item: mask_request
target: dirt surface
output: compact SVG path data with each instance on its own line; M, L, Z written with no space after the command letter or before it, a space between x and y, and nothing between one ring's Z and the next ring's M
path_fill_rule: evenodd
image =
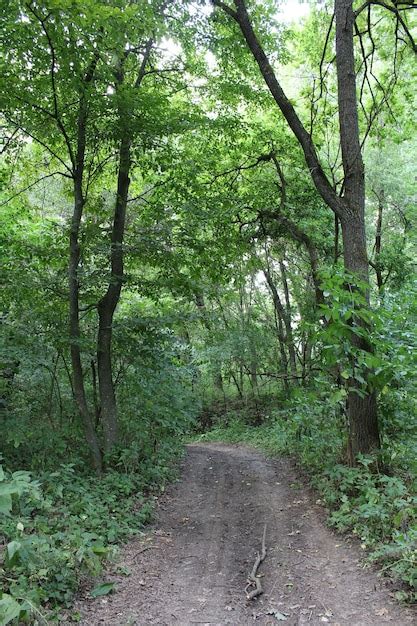
M117 567L107 573L106 580L116 581L117 591L108 597L80 601L78 608L82 614L81 625L96 625L187 626L197 624L242 626L251 624L268 625L330 624L344 626L379 626L389 623L399 626L417 623L416 614L397 605L374 572L363 569L360 565L361 554L356 545L350 545L325 527L323 509L315 504L314 496L302 483L288 459L270 460L250 448L217 444L189 445L182 467L182 477L159 501L156 524L143 538L128 544ZM245 594L247 578L260 548L265 523L267 555L259 570L265 594L249 602Z

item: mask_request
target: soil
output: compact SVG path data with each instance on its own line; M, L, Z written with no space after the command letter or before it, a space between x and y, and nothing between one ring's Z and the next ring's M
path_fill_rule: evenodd
M81 598L78 604L82 625L152 626L231 625L313 625L326 623L335 626L380 626L387 623L399 626L417 623L415 612L399 606L392 598L382 579L373 571L362 567L363 554L355 541L350 543L327 528L323 509L288 459L269 459L247 447L205 443L188 446L182 466L182 478L159 499L155 525L144 535L126 546L117 565L108 571L105 580L116 581L116 591L108 596L95 599ZM258 569L264 594L250 601L246 597L247 578L260 551L265 524L267 556Z

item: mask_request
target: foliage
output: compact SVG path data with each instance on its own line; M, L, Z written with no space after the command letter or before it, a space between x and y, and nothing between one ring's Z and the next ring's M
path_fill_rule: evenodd
M8 500L0 515L2 535L6 543L0 571L3 591L1 609L9 616L20 606L20 619L35 616L38 604L47 605L50 609L64 605L68 605L82 578L99 574L104 559L113 558L118 543L140 532L144 523L149 520L152 510L152 498L148 493L163 488L167 480L172 479L172 458L179 447L172 446L169 450L165 448L146 462L140 462L128 472L111 471L100 480L90 477L82 477L73 465L61 466L58 470L44 474L39 481L33 481L28 472L4 472L1 484L2 498L9 494L13 502L10 509Z

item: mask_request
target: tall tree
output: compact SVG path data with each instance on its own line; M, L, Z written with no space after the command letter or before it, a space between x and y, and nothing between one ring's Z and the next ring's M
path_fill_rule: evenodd
M103 451L109 453L118 440L118 422L112 358L113 321L124 281L124 239L127 210L133 165L144 159L144 143L152 144L156 134L166 135L167 101L183 88L183 71L169 65L180 61L165 60L155 48L165 33L164 11L169 3L160 0L140 6L135 3L124 6L117 2L98 2L86 7L80 2L33 2L27 3L16 0L3 15L10 28L10 41L5 72L10 88L2 97L2 110L9 126L40 146L44 154L42 179L59 175L70 181L72 208L69 224L68 291L69 337L74 395L95 466L101 472ZM86 342L82 318L91 311L97 312L96 341L100 428L96 430L87 395L83 358ZM86 222L95 212L102 225L100 255L101 277L93 288L87 285L88 262L97 263L97 257L88 259L85 234ZM135 193L142 191L143 177L139 175L140 183L135 186ZM156 117L151 120L144 116L151 109ZM172 121L176 109L174 105L169 113ZM163 78L169 74L169 82Z
M304 125L284 91L256 32L248 12L245 0L234 0L233 7L219 0L212 0L213 5L220 8L237 23L243 36L276 103L302 148L307 165L316 188L323 200L340 221L342 229L345 271L353 280L352 288L357 289L356 281L366 284L370 281L365 232L365 180L359 131L354 48L354 29L355 17L351 0L335 0L336 27L335 31L339 118L339 131L344 177L344 190L341 198L329 180L321 163L311 134ZM347 403L350 431L350 449L353 462L358 453L366 453L379 448L380 443L377 413L376 395L370 384L366 385L365 393L359 388L361 384L352 376L349 381L349 391ZM353 359L356 350L372 351L372 347L363 335L352 330L351 337ZM365 299L369 303L369 291L365 288ZM353 323L364 325L358 316Z

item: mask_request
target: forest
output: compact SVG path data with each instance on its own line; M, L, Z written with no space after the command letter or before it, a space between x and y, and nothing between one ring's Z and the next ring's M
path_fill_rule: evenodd
M335 530L358 537L366 562L393 581L397 602L417 602L417 461L415 220L417 213L417 4L412 0L329 0L282 3L272 0L2 0L0 9L2 50L1 75L0 247L1 251L0 364L0 623L58 623L82 584L97 577L121 545L140 532L152 516L155 501L177 474L185 443L198 440L247 444L274 456L291 456L305 472L328 512L328 522ZM112 591L104 585L95 589L98 596Z

